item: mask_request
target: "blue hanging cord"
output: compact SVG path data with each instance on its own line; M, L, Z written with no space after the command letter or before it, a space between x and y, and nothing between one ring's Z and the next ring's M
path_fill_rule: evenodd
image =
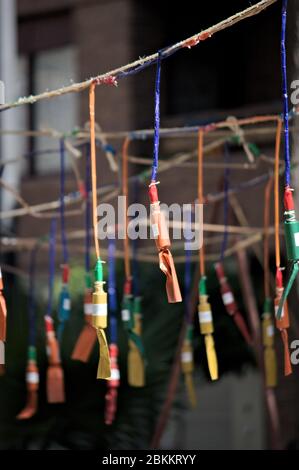
M63 263L68 264L69 257L67 243L65 228L65 199L64 201L65 195L65 150L64 141L63 137L60 141L60 212L61 232L61 236L63 252Z
M37 242L30 253L29 270L29 284L28 307L29 330L28 347L32 346L35 347L36 343L36 314L35 291L35 286L36 266L36 262L37 252L39 246Z
M86 200L85 225L86 232L85 243L85 268L86 274L90 274L90 260L91 238L91 232L90 234L91 226L91 203L90 199L91 195L91 179L90 156L90 146L89 143L86 147L86 172L85 181L87 197Z
M224 227L224 231L222 243L221 248L220 260L222 263L224 259L224 255L227 248L228 238L228 219L229 201L228 197L229 191L229 184L230 168L228 167L229 159L229 150L228 145L226 142L224 147L225 153L225 161L226 165L224 175L224 202L223 200L224 208L224 222L223 220Z
M110 342L117 345L117 304L116 281L116 275L115 258L116 244L115 239L109 239L108 246L108 290L109 310L110 332Z
M282 9L282 18L281 41L281 60L282 82L282 86L284 109L283 115L284 125L284 129L285 163L285 185L290 187L290 150L289 127L289 113L288 94L287 71L286 43L286 35L287 13L288 0L283 0Z
M51 317L53 313L53 296L54 288L55 266L55 261L56 243L56 239L57 221L54 217L51 221L49 239L49 269L48 292L48 298L47 311L47 315Z
M156 72L155 89L155 107L154 138L153 157L153 161L151 179L152 182L156 182L158 168L159 148L159 144L160 122L160 88L161 66L161 51L159 51L158 55Z

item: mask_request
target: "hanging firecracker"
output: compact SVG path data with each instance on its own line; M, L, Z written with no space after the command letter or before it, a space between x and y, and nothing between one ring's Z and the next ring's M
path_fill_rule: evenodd
M161 64L161 53L158 54L155 88L155 118L153 163L152 168L151 181L149 187L149 194L151 214L151 226L156 245L159 255L159 265L161 270L166 276L166 287L168 302L173 303L182 301L180 289L173 259L170 249L171 245L166 222L165 215L161 210L157 187L157 178L159 155L160 114L160 86Z
M89 97L90 125L90 148L91 164L92 186L92 205L93 221L94 241L97 260L96 259L94 288L92 296L93 309L92 318L92 326L96 329L99 345L99 361L97 374L97 378L102 379L109 379L111 375L109 352L105 331L107 327L107 294L104 290L103 267L100 255L100 251L98 235L97 216L97 183L96 160L95 127L95 89L96 83L92 82L90 86Z
M90 156L89 152L90 148L88 144L87 148L86 163L86 201L85 224L85 285L84 304L83 306L85 323L75 345L72 355L72 360L78 360L82 362L88 362L91 353L97 339L96 332L92 325L92 315L93 311L92 296L92 285L90 269L90 228L91 230L90 195L91 191L90 184Z
M209 370L211 379L214 380L218 380L218 365L213 336L214 330L212 312L210 304L208 301L207 289L206 285L207 279L205 273L204 246L202 246L199 251L199 264L200 270L199 293L198 315L199 319L200 331L204 338ZM203 130L200 128L198 135L198 204L203 204Z

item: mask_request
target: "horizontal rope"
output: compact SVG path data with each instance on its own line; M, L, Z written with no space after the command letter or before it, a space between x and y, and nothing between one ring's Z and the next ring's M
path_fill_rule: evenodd
M53 98L74 92L80 92L88 88L92 83L103 84L116 84L115 80L124 76L136 73L153 64L157 61L159 53L155 53L105 73L91 78L85 81L69 85L55 90L47 91L37 95L32 95L25 97L20 97L17 101L5 104L0 107L0 112L13 108L28 104L32 104L42 100ZM258 14L272 4L277 0L263 0L256 4L204 30L163 50L161 56L161 60L184 48L190 48L211 37L216 33L232 26L245 19Z

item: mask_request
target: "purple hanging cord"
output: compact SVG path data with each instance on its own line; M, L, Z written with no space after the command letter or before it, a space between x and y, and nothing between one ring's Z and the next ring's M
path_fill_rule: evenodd
M281 41L281 59L282 81L282 85L284 108L283 118L284 122L284 129L285 163L285 185L290 187L290 150L289 127L289 115L288 94L287 71L286 43L286 34L287 10L288 0L283 0L282 9L282 18Z
M153 157L153 161L151 179L152 182L156 182L158 168L159 148L159 144L160 122L160 88L161 66L161 52L159 51L158 55L156 72L155 89L155 111L154 134L154 140Z

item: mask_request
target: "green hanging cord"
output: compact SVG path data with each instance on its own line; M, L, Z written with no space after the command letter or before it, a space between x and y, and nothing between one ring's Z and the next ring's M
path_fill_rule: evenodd
M265 298L264 302L263 313L264 314L271 314L272 308L272 302L271 298Z
M95 282L103 282L103 268L102 264L104 263L102 261L99 257L96 262L95 269L94 268L95 278Z
M206 280L207 280L206 276L202 276L200 279L199 284L199 293L200 297L202 295L206 296L207 294Z
M35 346L29 346L28 351L28 360L31 361L35 361L36 363L36 350Z

